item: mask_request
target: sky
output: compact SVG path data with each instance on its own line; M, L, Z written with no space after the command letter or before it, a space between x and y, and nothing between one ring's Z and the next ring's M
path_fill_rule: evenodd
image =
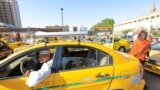
M18 2L20 13L22 25L22 27L40 27L42 28L46 26L62 25L61 11L60 8L64 8L63 13L64 25L75 26L85 26L89 28L94 25L98 23L102 20L106 18L112 18L116 21L114 22L118 22L131 18L148 14L150 10L152 3L153 5L154 0L17 0ZM158 12L160 8L160 0L155 0L156 7Z

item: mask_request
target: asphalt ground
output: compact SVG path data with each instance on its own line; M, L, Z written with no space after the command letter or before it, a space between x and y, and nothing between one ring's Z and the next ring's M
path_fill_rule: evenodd
M146 83L144 90L160 90L160 75L155 74L147 71L145 71L144 74L145 83ZM130 51L128 50L126 53L127 53Z
M145 70L144 77L146 84L144 90L160 90L160 75L155 74L147 71L146 72Z

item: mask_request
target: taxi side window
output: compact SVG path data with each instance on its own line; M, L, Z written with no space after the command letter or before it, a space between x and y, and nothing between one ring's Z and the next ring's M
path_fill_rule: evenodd
M105 38L105 43L112 43L112 38Z
M40 63L39 58L39 51L43 50L43 48L36 50L33 51L33 50L29 52L25 53L27 52L24 53L13 61L10 65L9 63L8 70L9 68L7 77L17 76L21 76L23 71L25 71L29 69L33 69L31 70L36 71L40 69L42 65L42 63ZM51 57L52 59L55 52L55 47L53 47L49 49L51 53ZM10 68L11 67L13 68Z
M99 50L91 48L86 47L82 47L66 48L66 46L64 50L63 48L63 51L65 55L62 55L62 70L66 70L81 69L90 68L104 66L111 65L113 64L112 57L110 55L103 52Z
M121 39L116 37L115 37L114 40L114 42L117 42Z

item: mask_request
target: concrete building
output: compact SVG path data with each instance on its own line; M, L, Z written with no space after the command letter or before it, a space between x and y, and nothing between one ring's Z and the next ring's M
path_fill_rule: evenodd
M64 28L64 32L69 32L69 26L68 25L61 27L63 26L56 25L54 26L47 26L44 28L49 29L58 29L63 31L63 27Z
M144 27L144 29L148 30L149 33L151 29L152 30L160 30L160 12L157 12L156 9L155 4L153 4L149 13L145 15L140 16L133 18L125 20L121 22L115 23L114 26L114 32L117 33L121 32L122 30L131 29L135 30L136 29L140 27Z
M7 24L3 23L0 22L0 30L1 28L5 28L9 27Z
M21 22L19 10L17 0L0 0L0 22L3 23L4 23L10 26L10 27L21 28L22 27Z

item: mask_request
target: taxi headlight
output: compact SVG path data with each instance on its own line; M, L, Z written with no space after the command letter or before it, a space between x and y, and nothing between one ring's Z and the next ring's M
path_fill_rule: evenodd
M141 80L141 74L139 73L137 74L132 77L131 84L136 85L134 84L138 84Z

